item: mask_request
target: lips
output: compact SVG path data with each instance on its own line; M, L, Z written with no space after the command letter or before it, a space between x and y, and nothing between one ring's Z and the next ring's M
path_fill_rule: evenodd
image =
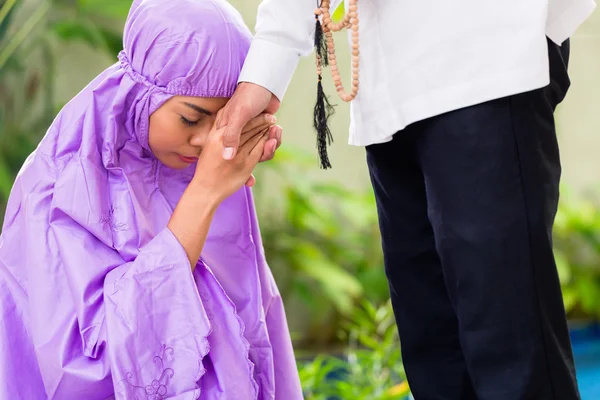
M198 161L198 157L191 157L183 156L179 155L179 157L183 162L191 164L196 162Z

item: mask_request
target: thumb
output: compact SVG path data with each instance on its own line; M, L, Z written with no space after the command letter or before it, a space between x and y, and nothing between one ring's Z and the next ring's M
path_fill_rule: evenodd
M223 147L223 158L227 160L232 159L235 155L239 146L240 140L240 136L243 128L248 121L241 117L241 115L236 115L229 119L229 120L224 128L224 132L222 140Z

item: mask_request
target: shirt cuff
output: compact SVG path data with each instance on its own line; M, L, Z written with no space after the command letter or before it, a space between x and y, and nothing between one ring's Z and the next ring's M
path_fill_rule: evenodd
M281 101L282 101L299 61L300 54L293 49L264 40L254 39L252 42L239 78L237 83L246 82L257 84L269 90Z
M559 45L572 36L576 30L592 13L596 7L596 4L594 0L586 0L576 3L572 3L570 7L556 15L551 15L548 20L547 29L547 35L553 42Z

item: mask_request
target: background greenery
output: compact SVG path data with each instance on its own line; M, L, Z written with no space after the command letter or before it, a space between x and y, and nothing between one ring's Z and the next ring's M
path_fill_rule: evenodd
M328 175L319 170L314 156L310 114L313 99L299 95L298 87L314 81L313 60L303 60L280 113L280 120L292 144L283 146L274 161L261 166L258 172L257 204L267 256L286 304L297 350L301 375L308 399L401 399L408 393L400 358L400 350L389 304L387 284L384 275L374 200L365 174L362 150L337 144L332 156L337 172ZM130 3L125 0L0 0L0 213L4 209L14 177L27 156L33 150L60 108L95 75L115 60L121 45L121 31ZM587 166L566 177L577 190L564 189L555 230L556 255L569 317L574 320L600 319L600 203L590 183L597 180L597 168L588 160ZM564 121L583 127L594 123L595 114L585 112L591 100L577 108L581 119L558 118L560 131L575 136ZM258 1L231 0L252 26ZM341 104L333 127L337 137L344 137L347 130L347 107ZM596 31L584 26L582 38L572 46L575 52L582 49L576 45L593 39L600 49L599 35L589 32L600 32L600 24L595 21ZM585 74L585 69L576 63L573 82L576 87L578 74ZM339 63L348 59L340 45ZM575 88L575 99L583 97ZM573 142L566 142L567 154ZM594 84L595 74L587 80ZM579 153L576 160L586 159Z

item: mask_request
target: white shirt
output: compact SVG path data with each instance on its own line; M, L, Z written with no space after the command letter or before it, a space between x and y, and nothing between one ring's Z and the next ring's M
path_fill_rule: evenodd
M592 12L597 4L592 0L358 0L360 52L360 87L358 95L351 103L350 144L362 146L389 141L394 133L417 121L464 107L546 86L549 82L549 72L546 36L559 45L565 41ZM258 84L268 89L279 98L283 98L300 57L312 54L315 23L313 12L318 0L264 0L259 7L255 35L239 80ZM340 3L332 0L332 8Z

